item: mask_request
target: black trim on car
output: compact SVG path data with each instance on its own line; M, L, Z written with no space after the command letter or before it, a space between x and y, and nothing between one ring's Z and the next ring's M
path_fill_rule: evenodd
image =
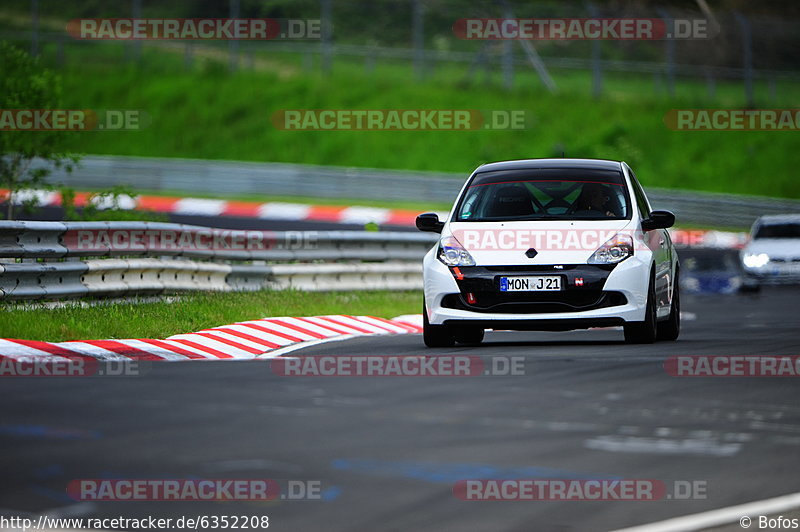
M616 265L567 264L562 265L510 266L481 266L450 268L460 292L446 295L441 302L443 307L453 309L487 313L511 313L532 314L585 311L624 305L629 302L622 292L604 290L605 283L610 273ZM501 277L537 276L537 275L560 276L562 290L546 291L500 291Z
M562 277L562 289L568 291L574 290L579 291L602 290L609 275L617 265L566 264L562 265L514 266L473 266L467 267L451 268L452 273L462 294L482 292L500 293L500 277L506 277L537 275L558 275ZM575 285L578 279L582 280L581 285Z
M447 326L465 328L476 328L500 330L549 331L566 331L578 329L585 329L599 327L611 327L624 325L624 318L608 318L539 320L446 320L442 323Z
M604 291L588 290L584 291L571 290L567 291L529 292L497 293L483 293L473 294L476 303L470 304L462 294L448 294L442 299L441 306L446 308L484 313L531 314L587 311L624 305L629 302L623 293L614 291Z

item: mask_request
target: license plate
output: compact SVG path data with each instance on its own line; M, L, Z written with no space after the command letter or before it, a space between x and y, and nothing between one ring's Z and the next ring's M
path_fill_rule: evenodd
M500 277L500 291L506 292L525 291L557 291L561 290L561 276L529 276L525 277Z

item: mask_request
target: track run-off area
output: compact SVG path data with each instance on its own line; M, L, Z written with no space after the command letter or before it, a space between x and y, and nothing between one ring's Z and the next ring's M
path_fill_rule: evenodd
M516 373L459 377L326 377L280 375L267 360L154 363L137 376L61 378L5 378L0 385L0 397L6 405L0 425L0 463L6 479L0 494L4 511L19 515L120 516L269 515L271 530L613 530L798 492L800 429L797 380L790 377L675 377L665 369L665 361L676 355L797 355L800 316L796 310L800 288L766 288L756 295L684 295L684 327L679 341L640 346L623 344L621 330L608 329L561 333L489 332L482 346L426 350L419 334L368 336L313 343L284 355L288 357L414 356L479 356L490 369L494 359L516 360ZM72 479L259 478L318 481L322 491L315 500L209 502L177 501L78 501L65 490ZM522 479L658 479L670 495L655 501L464 501L453 494L459 480L489 478ZM703 487L687 498L672 488L677 485Z

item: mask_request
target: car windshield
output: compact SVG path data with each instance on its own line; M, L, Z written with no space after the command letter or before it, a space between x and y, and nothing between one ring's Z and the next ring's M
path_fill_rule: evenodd
M453 220L466 222L544 220L592 220L629 219L631 215L630 202L623 175L620 171L582 168L561 168L557 169L538 169L512 170L478 173L473 178L462 196Z
M800 223L780 223L778 224L767 224L761 225L756 229L753 239L800 239Z

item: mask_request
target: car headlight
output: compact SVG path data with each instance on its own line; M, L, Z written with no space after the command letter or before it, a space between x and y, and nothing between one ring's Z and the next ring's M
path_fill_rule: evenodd
M469 253L460 243L455 237L449 236L441 239L437 255L438 259L444 264L449 267L466 266L474 266L475 262Z
M745 266L751 268L759 268L765 266L770 260L769 256L765 253L745 253L743 256L742 261Z
M616 264L632 256L634 252L633 243L633 239L631 235L619 233L610 239L594 252L588 260L588 264Z

